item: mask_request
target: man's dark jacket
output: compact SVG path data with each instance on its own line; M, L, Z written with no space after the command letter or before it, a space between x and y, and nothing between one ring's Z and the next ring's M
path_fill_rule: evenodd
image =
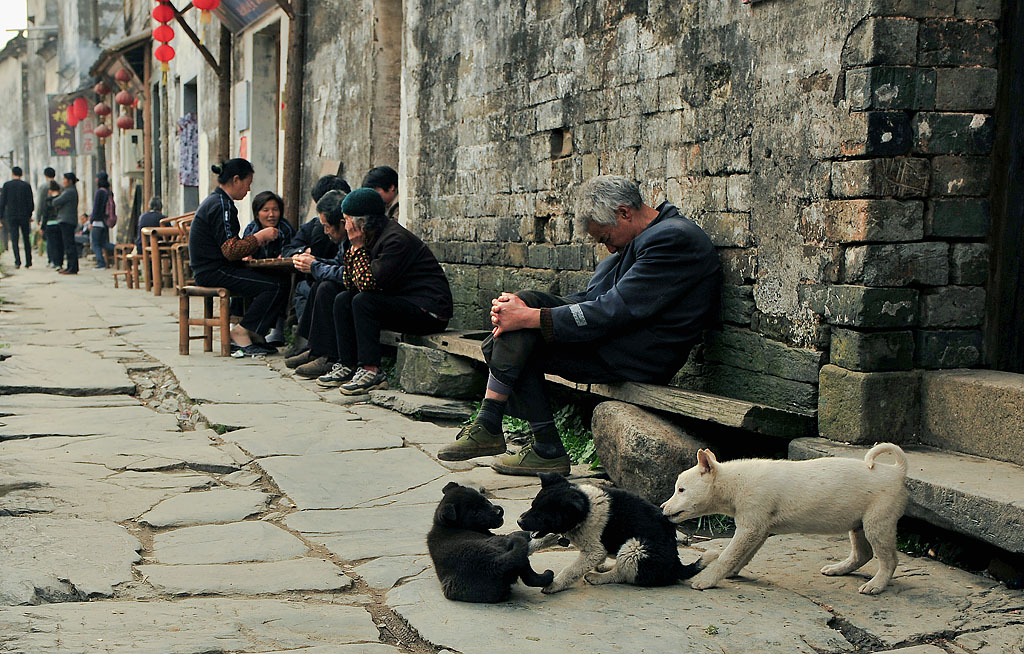
M31 187L28 183L20 179L12 179L4 183L0 193L0 219L7 220L23 220L28 221L31 217L34 207L34 200Z
M719 303L721 269L716 251L709 237L696 224L680 215L676 207L666 202L658 207L658 216L624 248L601 261L584 292L565 297L571 304L542 310L542 332L546 340L554 342L594 342L597 356L627 379L664 381L684 364L686 354L715 316Z
M341 255L338 244L334 243L325 233L317 215L312 219L300 226L291 240L282 250L282 257L289 257L304 252L308 247L312 255L326 262L340 264ZM305 281L311 283L322 280L315 275L304 275ZM340 271L338 277L336 281L340 281Z

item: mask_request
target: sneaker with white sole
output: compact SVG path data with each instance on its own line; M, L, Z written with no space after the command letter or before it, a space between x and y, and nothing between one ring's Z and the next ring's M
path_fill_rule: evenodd
M317 378L317 385L324 387L337 387L352 379L355 372L351 367L340 363L335 363L330 372Z
M346 395L356 395L368 393L370 390L381 389L386 389L388 386L387 376L382 370L372 371L365 368L360 367L354 374L351 380L347 383L341 385L340 392Z

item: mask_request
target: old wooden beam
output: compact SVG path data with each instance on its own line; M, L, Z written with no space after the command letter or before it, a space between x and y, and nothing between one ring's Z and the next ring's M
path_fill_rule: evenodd
M286 68L285 110L284 123L284 184L282 189L286 198L300 198L303 194L301 189L302 169L303 89L306 35L306 0L294 0L294 12L290 12L291 5L284 10L290 15L289 28L289 41ZM297 229L301 221L300 212L300 202L291 201L286 204L286 212L285 219ZM284 6L286 0L279 0Z
M168 3L174 11L175 18L181 28L197 48L210 66L220 75L221 66L206 47L201 43L198 37L185 20L181 11L174 7L173 3ZM185 9L186 12L192 6L191 1Z

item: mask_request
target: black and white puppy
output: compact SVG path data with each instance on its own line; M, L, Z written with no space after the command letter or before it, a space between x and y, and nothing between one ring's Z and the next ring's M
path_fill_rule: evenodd
M642 586L665 586L695 575L701 568L699 562L684 566L678 556L675 527L654 505L633 493L623 490L571 483L557 473L541 473L542 487L531 506L518 520L520 527L530 532L533 539L540 539L550 534L562 534L579 552L579 557L556 575L552 583L545 587L542 592L553 593L564 590L583 577L591 584L626 583ZM616 558L612 565L604 565L608 555Z
M510 596L511 585L521 578L526 586L543 587L551 583L554 574L550 569L539 575L532 569L528 557L531 552L530 535L524 531L514 532L508 535L495 535L489 530L503 525L503 509L489 501L475 489L450 482L443 489L444 496L435 511L433 526L427 536L428 549L445 596L449 600L484 603L505 601Z

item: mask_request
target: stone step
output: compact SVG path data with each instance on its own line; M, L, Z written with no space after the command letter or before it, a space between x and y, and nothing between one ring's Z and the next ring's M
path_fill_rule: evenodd
M921 440L928 445L1024 465L1024 375L990 370L947 370L923 373L921 390Z
M907 483L910 493L906 514L924 520L941 528L959 532L1015 553L1024 553L1024 468L1011 463L923 446L905 447L909 465ZM870 447L849 445L818 438L803 438L790 441L788 458L796 460L833 456L862 459ZM891 455L884 455L879 461L891 462Z

